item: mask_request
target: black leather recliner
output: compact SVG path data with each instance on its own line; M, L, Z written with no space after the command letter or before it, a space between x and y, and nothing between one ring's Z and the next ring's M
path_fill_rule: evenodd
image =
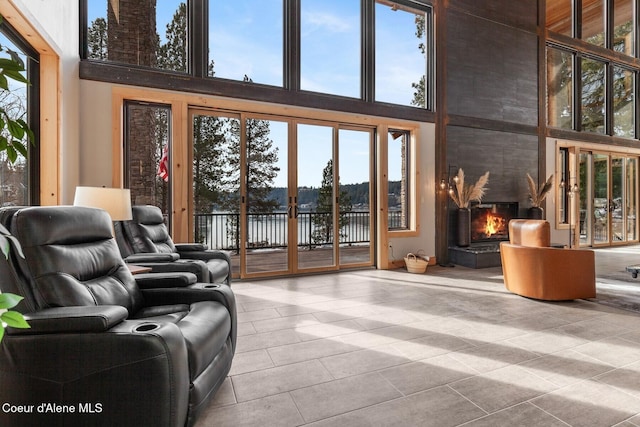
M122 255L126 262L149 267L155 272L164 271L188 271L196 274L198 280L203 282L231 284L231 259L227 252L216 250L209 250L206 245L198 243L174 243L170 236L160 208L150 205L136 205L132 207L132 220L126 221L118 221L114 223L117 241Z
M31 329L8 329L0 345L0 402L5 405L0 412L0 426L45 425L190 426L224 381L230 369L236 342L236 316L235 299L230 287L224 284L195 283L195 276L188 274L178 275L168 280L161 274L133 276L122 259L112 235L111 221L106 211L81 207L58 206L23 208L9 215L10 232L20 241L25 258L18 257L15 248L7 261L0 255L0 291L16 293L24 297L16 309L24 314Z

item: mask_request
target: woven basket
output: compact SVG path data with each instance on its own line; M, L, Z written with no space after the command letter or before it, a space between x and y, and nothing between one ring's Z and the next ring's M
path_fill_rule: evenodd
M417 257L414 253L408 253L404 259L407 269L411 273L424 273L427 268L428 262L422 259Z

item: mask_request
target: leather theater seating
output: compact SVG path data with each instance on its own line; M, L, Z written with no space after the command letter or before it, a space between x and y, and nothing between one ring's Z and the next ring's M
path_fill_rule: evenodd
M132 213L133 219L128 221L118 221L114 223L116 238L121 254L126 262L152 268L152 272L181 271L186 271L194 273L200 282L221 283L231 284L231 261L228 252L216 250L209 250L206 245L195 243L173 243L160 208L150 205L137 205L132 207Z
M165 426L191 426L200 412L214 396L230 370L236 342L236 314L235 299L230 287L224 284L196 283L194 275L186 273L165 277L161 274L132 275L121 257L113 236L110 216L103 210L81 207L58 206L54 207L33 207L2 212L0 216L21 244L25 258L21 258L13 246L8 260L0 256L0 291L19 294L24 297L16 309L24 314L31 329L8 329L0 345L0 401L27 410L31 404L31 412L0 411L0 426L46 425Z
M510 242L504 242L500 243L500 249L505 286L509 291L522 296L543 300L566 300L596 297L595 280L595 258L593 250L579 249L573 249L550 247L550 224L544 220L534 220L514 219L509 222L509 234Z

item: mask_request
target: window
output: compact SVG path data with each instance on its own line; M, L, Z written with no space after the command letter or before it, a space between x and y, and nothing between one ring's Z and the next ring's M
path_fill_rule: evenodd
M613 66L613 135L630 138L635 138L636 107L635 109L635 73L629 69Z
M572 0L555 0L553 1L547 1L546 8L546 25L547 29L567 36L572 36L572 27L573 23L572 16Z
M600 61L587 58L582 58L581 65L582 81L581 106L582 130L590 132L605 133L605 86L605 74L606 68L604 63Z
M283 86L283 0L236 0L232 2L223 0L209 0L209 41L208 75L228 79L278 86Z
M9 90L0 101L7 112L14 118L19 118L25 121L34 132L35 140L29 143L25 137L22 141L27 150L27 159L19 153L15 162L10 162L6 151L0 152L0 206L29 205L40 203L38 123L39 119L39 76L38 55L4 20L0 25L0 45L4 48L0 53L0 57L9 57L8 50L16 53L25 66L27 79L32 83L28 85L9 79L7 83Z
M125 167L124 186L130 189L132 204L137 205L147 204L160 207L164 214L168 215L170 211L170 185L171 171L170 164L171 146L170 142L171 136L170 127L171 107L167 105L157 105L132 101L126 101L125 106L125 114L124 163Z
M549 126L566 129L572 129L573 102L572 101L573 94L572 90L573 82L573 56L571 53L549 47L547 50L547 80L548 84L547 97L547 113Z
M558 223L563 224L569 224L569 218L568 210L569 202L570 178L569 165L569 149L565 147L561 147L558 152L557 174L556 175L559 187L557 204L558 216Z
M429 107L425 78L429 57L427 53L429 45L427 37L430 19L428 11L412 8L384 0L377 0L375 11L375 100L397 104L417 106L425 108Z
M87 1L87 17L88 27L86 37L86 58L182 72L186 72L188 68L187 59L187 3L173 0L131 2L109 1L93 1Z
M389 230L408 230L411 226L411 218L410 214L411 210L410 200L411 188L411 173L410 169L411 161L410 157L411 141L411 133L406 130L389 129L388 134L388 226Z
M630 56L634 55L636 50L635 45L635 25L633 0L614 0L614 9L613 14L614 24L613 47L615 51L623 53Z
M605 15L604 0L583 0L581 14L581 39L595 45L605 47Z
M404 118L415 120L422 109L433 110L434 65L433 16L431 5L422 0L241 0L232 2L220 0L162 1L127 2L106 0L80 0L86 17L83 39L83 60L80 66L82 77L113 82L111 67L108 72L100 63L109 62L111 66L127 64L133 71L131 81L149 87L245 98L260 101L271 100L305 107L367 112L376 116L383 107L377 103L391 103L397 105ZM181 74L188 73L188 78L171 79L159 74L145 75L145 67ZM245 83L256 83L255 90L247 90Z
M318 92L359 98L361 84L360 80L361 70L360 57L361 47L360 0L337 0L333 1L319 0L301 0L301 89Z

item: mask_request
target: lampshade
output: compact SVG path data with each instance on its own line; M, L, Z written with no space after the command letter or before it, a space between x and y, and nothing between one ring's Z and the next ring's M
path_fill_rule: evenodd
M130 220L132 217L130 189L97 187L92 187L78 186L75 193L74 206L79 206L99 208L108 212L111 217L112 221Z

